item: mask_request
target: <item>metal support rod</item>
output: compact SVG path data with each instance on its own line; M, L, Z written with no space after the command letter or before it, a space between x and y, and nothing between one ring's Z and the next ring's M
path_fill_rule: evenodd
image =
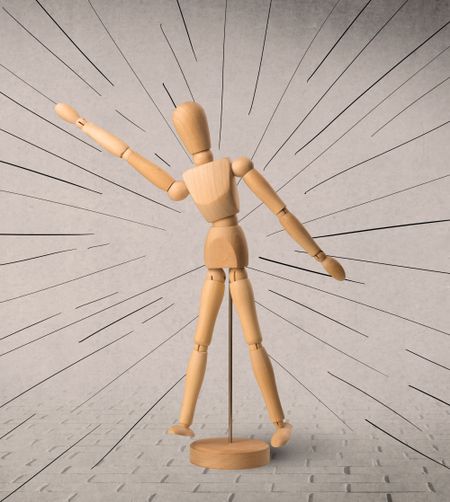
M232 378L233 374L232 359L232 343L233 323L232 325L233 318L232 314L233 306L230 288L231 281L229 276L228 287L228 439L231 444L232 440L233 440L232 435Z

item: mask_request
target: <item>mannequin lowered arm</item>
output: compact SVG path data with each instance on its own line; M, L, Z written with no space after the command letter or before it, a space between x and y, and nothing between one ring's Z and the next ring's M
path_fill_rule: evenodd
M78 112L70 106L59 102L55 107L56 113L65 121L74 124L103 148L111 154L124 159L154 185L168 193L169 197L174 200L182 200L188 195L188 191L183 181L177 181L168 173L163 169L129 148L126 143L104 129L91 122L79 116Z
M253 168L253 163L245 157L241 157L232 162L232 169L235 176L240 176L252 191L278 218L281 224L290 236L311 256L321 263L325 270L334 278L341 281L345 279L345 272L341 265L334 259L328 256L324 253L313 239L306 229L294 215L288 211L285 204L260 172Z

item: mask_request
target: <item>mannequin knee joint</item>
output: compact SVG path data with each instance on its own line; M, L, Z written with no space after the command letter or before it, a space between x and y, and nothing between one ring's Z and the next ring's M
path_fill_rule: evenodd
M240 281L238 280L246 279L248 276L246 271L245 268L232 268L229 273L230 281L231 282Z
M194 350L198 352L207 352L208 347L205 345L198 344L194 344Z
M220 269L208 269L207 273L207 277L208 279L220 282L225 282L225 274L224 270L219 268Z

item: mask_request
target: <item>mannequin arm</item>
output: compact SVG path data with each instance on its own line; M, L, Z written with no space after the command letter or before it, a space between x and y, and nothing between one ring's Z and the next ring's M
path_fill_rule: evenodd
M103 148L113 155L124 159L142 175L159 188L166 191L173 200L180 200L185 198L189 194L183 181L175 181L171 175L161 168L136 152L130 149L126 143L109 132L79 116L78 112L70 106L66 104L59 103L55 107L56 113L64 120L77 126Z
M341 265L334 259L326 255L317 244L306 229L294 215L288 211L285 204L260 172L253 168L253 164L249 159L242 157L232 162L232 167L233 173L237 176L241 176L244 181L252 191L278 218L281 224L291 237L311 256L321 263L327 272L333 277L338 280L345 280L345 272Z

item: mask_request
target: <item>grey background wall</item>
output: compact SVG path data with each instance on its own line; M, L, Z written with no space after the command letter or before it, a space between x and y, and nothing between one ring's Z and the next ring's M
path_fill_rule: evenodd
M0 439L0 498L15 500L297 500L432 501L449 499L448 477L449 447L449 233L448 229L450 64L449 2L445 1L234 1L52 1L4 0L0 14L1 138ZM255 155L253 160L329 254L341 257L350 281L339 283L316 273L322 269L298 249L244 184L240 184L242 225L249 239L252 278L266 347L272 356L284 406L296 433L290 446L274 453L269 467L250 472L213 472L188 466L188 441L163 434L176 417L182 392L182 381L156 405L97 467L91 469L183 374L191 347L202 279L202 247L207 228L189 199L174 204L121 161L93 148L93 142L55 117L52 101L70 103L86 117L110 129L144 155L179 177L191 163L171 131L172 106L163 82L177 104L195 98L207 110L215 156ZM226 433L226 310L221 310L194 426L199 438ZM269 439L271 428L251 372L239 325L235 318L235 432ZM162 32L161 25L184 72L186 82ZM351 169L310 190L313 186L346 169Z

